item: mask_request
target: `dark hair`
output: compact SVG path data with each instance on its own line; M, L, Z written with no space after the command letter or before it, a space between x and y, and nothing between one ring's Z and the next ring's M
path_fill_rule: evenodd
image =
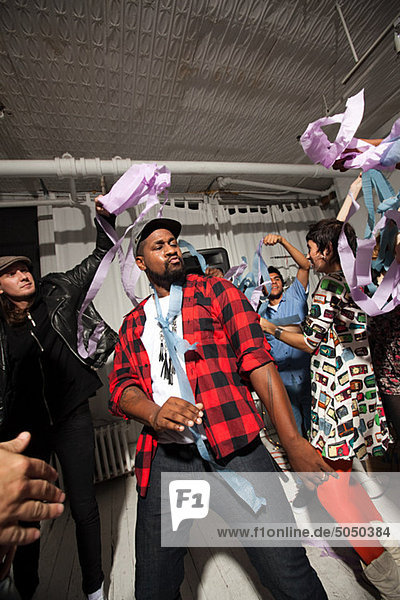
M269 274L274 273L276 273L280 279L282 283L282 285L284 284L284 280L282 275L280 271L276 268L272 266L271 265L268 269Z
M33 303L33 299L25 309L21 310L9 299L7 295L3 293L0 296L0 305L1 313L4 318L8 324L12 326L20 324L24 322L27 317L27 314L32 303Z
M332 245L333 254L332 261L337 261L340 265L340 258L338 252L338 240L343 227L343 222L331 217L330 219L324 219L312 225L309 230L306 237L306 241L313 241L317 246L319 252L323 252L328 246L330 242ZM344 226L344 231L348 242L354 256L356 255L357 245L357 241L356 234L352 226L348 222Z

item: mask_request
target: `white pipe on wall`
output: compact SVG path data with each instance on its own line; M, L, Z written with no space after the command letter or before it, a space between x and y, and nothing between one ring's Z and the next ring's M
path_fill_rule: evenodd
M319 197L327 195L327 190L315 190L303 188L296 187L292 187L284 185L272 184L252 181L226 177L217 177L217 183L220 188L225 189L231 185L238 185L248 187L256 187L261 189L265 189L270 191L274 190L285 191L293 192L298 194L311 195Z
M0 199L0 208L14 208L32 206L74 206L78 205L71 200L73 199L57 199L50 197L46 199L24 199L20 198L10 199L5 199L7 200Z
M68 178L97 177L113 175L118 177L124 173L134 164L141 164L147 161L134 161L130 159L113 158L109 160L78 158L56 158L51 160L0 160L0 177L53 177ZM228 176L241 174L254 176L277 175L298 176L316 178L328 178L346 176L346 173L340 173L318 165L310 165L267 163L219 162L177 161L166 161L158 160L158 164L167 166L172 173L190 175Z

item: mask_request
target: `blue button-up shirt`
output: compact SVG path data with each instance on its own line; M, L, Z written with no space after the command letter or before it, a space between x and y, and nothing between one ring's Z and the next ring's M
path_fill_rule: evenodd
M277 325L293 324L302 322L308 312L307 299L307 294L297 277L290 286L283 294L278 306L271 307L268 300L262 302L258 310L260 316ZM300 350L294 348L278 340L270 334L266 334L267 339L271 347L271 352L277 364L282 380L285 385L289 385L295 383L300 383L310 376L310 355Z

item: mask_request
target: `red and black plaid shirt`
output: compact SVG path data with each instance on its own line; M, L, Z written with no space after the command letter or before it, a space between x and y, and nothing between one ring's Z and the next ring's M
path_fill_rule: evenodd
M203 423L207 438L216 457L225 457L250 443L263 427L263 422L256 410L246 382L253 370L272 361L268 345L259 324L259 317L246 298L235 286L223 279L188 275L183 290L182 320L184 337L190 344L197 343L196 349L185 354L186 371L197 403L204 403ZM119 406L122 393L128 386L137 386L152 400L151 369L148 356L141 339L146 319L143 302L125 318L121 328L115 354L113 371L110 375L111 413L127 418ZM145 427L138 441L135 470L141 495L145 495L150 473L151 461L156 449L157 441L154 431Z

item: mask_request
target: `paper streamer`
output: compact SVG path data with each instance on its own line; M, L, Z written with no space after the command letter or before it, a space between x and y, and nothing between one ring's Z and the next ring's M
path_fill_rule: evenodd
M108 194L102 197L101 201L104 208L112 214L118 215L129 208L145 203L144 207L135 222L126 229L122 236L119 240L115 230L104 218L96 217L103 228L114 244L103 258L99 266L78 314L78 322L77 345L80 356L85 359L93 355L105 326L104 322L100 323L87 342L87 348L84 344L82 319L84 311L94 299L104 281L111 263L117 253L118 255L122 282L125 292L135 307L138 303L138 299L135 294L135 288L141 272L137 266L133 252L133 240L132 237L126 255L122 252L122 243L129 232L139 228L152 207L159 203L158 195L163 193L170 184L170 171L164 166L159 166L155 164L135 164L115 183ZM165 201L157 215L161 215Z
M201 269L203 273L204 274L208 266L204 257L196 250L192 244L182 239L180 239L178 243L179 247L182 248L187 248L187 249L191 255L191 256L196 257L200 265Z
M364 90L347 99L345 112L328 117L324 117L310 123L301 137L300 142L304 151L314 163L319 163L330 169L336 160L344 160L345 169L360 169L366 171L372 168L379 169L393 169L400 160L400 119L396 120L389 135L377 146L358 138L354 137L363 117L364 109ZM340 123L340 128L335 140L332 143L324 132L323 127L335 123ZM359 151L351 152L345 150L354 149Z
M232 267L224 274L224 278L228 280L232 280L232 281L235 286L237 282L248 266L246 258L247 257L241 256L242 262L238 265Z
M377 211L383 213L389 209L394 208L397 201L396 195L392 187L382 173L374 169L370 169L362 175L362 187L364 200L368 213L368 220L365 231L364 237L367 238L371 237L373 229L375 225L375 211L372 190L374 188L380 201Z
M184 399L194 405L195 399L186 371L182 366L178 357L178 353L185 354L186 351L194 349L196 344L190 345L185 339L181 338L172 330L172 324L176 316L181 313L183 300L183 290L181 285L172 283L171 287L168 313L165 318L163 317L158 296L153 286L154 297L157 313L157 320L162 329L166 343L169 355L174 366L178 380L181 394ZM255 491L250 482L239 474L233 471L228 467L220 465L213 459L198 430L197 424L189 428L193 437L200 455L204 460L210 463L215 471L219 473L221 476L241 499L256 513L266 504L265 498L257 496Z
M371 264L373 251L375 246L375 236L377 232L384 229L389 219L394 220L400 229L400 213L395 210L387 210L373 230L373 236L368 239L358 240L357 254L354 258L343 228L338 241L338 251L342 268L349 286L351 295L355 303L370 316L375 316L387 313L391 311L400 304L400 265L394 258L383 279L372 296L368 297L362 288L372 284ZM352 204L345 222L349 220L359 209L359 205L352 197Z
M263 238L260 239L253 261L253 270L255 285L253 289L245 290L250 294L250 303L256 312L259 303L263 288L265 286L268 296L271 290L271 282L268 268L262 257Z
M271 288L271 283L267 265L263 259L261 254L263 245L263 237L259 243L253 258L252 270L248 273L244 274L245 269L248 266L246 257L242 256L242 263L228 270L224 277L227 279L233 279L233 284L246 295L254 310L257 310L263 287L265 286L269 295Z
M331 167L335 161L349 145L362 120L364 109L364 90L361 90L358 94L348 99L346 103L346 109L344 113L322 118L314 122L310 123L300 139L300 142L304 151L314 163L320 163L327 168ZM334 143L330 142L326 134L323 132L322 127L334 123L341 123L340 128Z
M135 164L130 167L113 186L108 194L102 197L102 204L107 211L113 214L118 215L130 208L150 199L158 204L158 194L161 194L170 184L170 171L164 166L159 166L155 164Z

